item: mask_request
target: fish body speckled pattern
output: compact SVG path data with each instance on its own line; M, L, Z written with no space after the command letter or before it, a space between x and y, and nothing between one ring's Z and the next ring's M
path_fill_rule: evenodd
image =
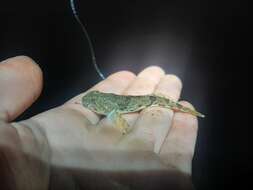
M175 111L178 111L191 114L200 117L204 117L204 115L200 113L195 110L188 108L178 103L167 98L155 95L132 96L126 95L119 95L111 93L105 93L97 91L91 91L82 97L82 105L87 108L96 113L106 116L114 122L117 127L121 129L123 134L127 133L129 127L127 123L120 115L133 112L137 112L145 108L150 107L156 106L171 109Z

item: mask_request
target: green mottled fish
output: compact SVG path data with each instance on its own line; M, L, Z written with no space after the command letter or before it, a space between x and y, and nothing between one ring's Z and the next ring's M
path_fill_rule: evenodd
M111 93L105 93L97 91L91 91L82 97L82 105L87 108L96 113L107 116L109 119L113 121L116 127L120 128L123 134L127 133L129 128L128 124L126 121L121 115L126 113L137 112L145 108L150 107L156 106L171 109L175 111L178 111L191 114L195 116L202 117L206 117L200 113L195 110L191 109L180 104L167 98L156 95L131 96L127 95L118 95Z

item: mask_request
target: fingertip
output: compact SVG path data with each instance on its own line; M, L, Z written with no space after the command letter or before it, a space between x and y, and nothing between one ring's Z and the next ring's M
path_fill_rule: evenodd
M157 66L150 66L141 71L138 75L138 77L151 78L149 79L160 77L166 74L165 73L165 72L161 67Z
M92 89L96 89L103 92L112 93L121 94L128 85L132 83L136 76L132 72L128 71L121 71L114 73L109 76L104 80L99 83L92 88Z
M187 101L181 100L183 101L179 101L180 104L186 107L191 109L195 109L193 105Z
M127 71L121 71L114 73L107 77L110 79L123 80L125 81L126 80L133 80L136 76L133 72Z
M38 67L37 63L31 58L27 56L23 55L18 56L12 57L2 61L1 63L4 64L9 64L4 66L17 67L31 67L36 66Z
M156 65L150 65L152 66L148 66L145 70L152 70L154 73L154 71L159 72L165 74L165 71L160 67Z
M33 103L39 96L41 92L43 83L43 79L42 72L40 68L30 57L24 56L18 56L11 58L7 59L1 62L0 67L0 88L5 90L0 92L1 99L0 104L2 108L0 111L6 115L7 120L11 120L15 118Z
M38 96L39 96L42 90L43 84L43 73L41 69L37 63L31 58L27 56L21 55L23 56L19 56L15 57L15 58L19 65L19 67L22 67L25 72L26 70L26 76L29 72L30 76L27 77L29 77L34 89L34 95L36 100Z
M23 55L19 56L18 56L6 59L7 60L2 61L3 64L1 66L0 64L1 70L10 69L12 69L8 71L14 72L16 76L12 76L15 77L20 77L25 78L32 84L34 88L37 88L34 91L38 94L40 94L42 88L43 82L43 74L41 69L37 63L31 58L27 56Z
M125 95L144 95L153 93L153 91L158 83L159 83L160 79L164 74L164 72L160 67L156 66L151 66L149 67L148 67L139 73L135 79L127 88L124 92Z
M168 74L164 76L164 80L171 81L171 83L173 83L180 91L182 89L183 85L182 80L177 76L173 74Z

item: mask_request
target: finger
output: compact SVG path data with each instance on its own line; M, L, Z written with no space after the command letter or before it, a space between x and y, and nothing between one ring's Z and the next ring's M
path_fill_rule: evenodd
M161 79L154 92L154 94L160 95L175 101L179 101L178 100L180 97L181 92L182 88L182 81L175 75L170 74L166 75Z
M147 95L152 94L156 86L164 75L164 71L159 67L156 66L152 66L147 68L140 72L132 83L127 87L123 93L125 95ZM101 119L100 126L104 126L99 129L104 133L110 134L110 140L114 142L121 138L122 132L115 128L113 122L106 118L102 120ZM121 115L127 122L130 126L130 127L133 126L138 117L139 113L130 113L128 114ZM134 148L144 148L143 144L137 144L132 142L136 140L132 140L131 136L126 138L132 141L130 146L134 146ZM138 142L142 142L139 139L138 140Z
M19 56L12 58L8 59L0 63L0 118L6 121L11 121L14 119L30 106L38 97L40 95L42 88L42 72L38 65L34 61L28 57L24 56Z
M180 112L176 112L173 119L173 123L169 133L164 142L161 148L160 154L162 159L164 160L167 165L177 168L182 171L188 174L191 174L191 164L194 152L196 139L197 135L198 123L197 119L195 116L185 113ZM194 109L192 105L188 102L182 101L181 104L192 109Z
M99 116L93 112L85 108L80 104L76 104L76 102L81 102L82 97L89 91L93 90L97 90L102 92L120 94L125 90L130 83L134 80L136 76L131 72L127 71L121 71L111 75L104 80L99 83L84 93L81 94L75 97L66 103L64 106L77 110L87 117L87 118L90 122L94 124L98 122L99 120Z
M152 66L145 69L137 75L136 79L133 81L123 93L125 95L149 95L153 93L156 87L160 80L165 74L163 70L159 67L155 66ZM140 148L144 149L146 145L142 144L142 139L137 139L140 137L137 135L135 135L134 131L131 131L127 136L127 138L123 140L125 142L121 142L122 147L123 146L127 146L127 148ZM126 119L127 123L132 127L137 119L139 115L138 113L128 113L130 114L126 114L122 115L124 119ZM110 121L107 120L109 119L104 119L100 122L102 126L107 126L110 129L111 126L113 126ZM118 134L119 137L121 134L119 130L114 130L114 132ZM102 128L106 131L106 127ZM115 138L118 136L114 134ZM113 129L109 130L112 131Z
M164 70L159 67L155 66L152 66L145 69L141 72L138 75L131 85L129 86L128 87L124 92L125 95L145 95L152 94L156 86L159 82L162 76L163 78L164 74Z
M167 135L170 128L173 116L172 110L167 109L159 107L150 107L141 112L139 118L134 127L136 135L144 141L151 147L153 147L155 152L158 153L162 144L164 140ZM166 75L162 77L153 94L157 94L161 96L169 98L175 101L179 99L182 87L182 82L177 76L173 75Z
M164 70L162 68L155 66L150 66L139 73L135 81L123 92L125 96L126 95L149 95L153 93L156 86L159 82L160 80L165 74ZM125 114L124 117L128 122L131 125L133 125L138 117L140 115L137 113L131 113L129 114Z
M143 95L152 94L161 77L164 75L164 72L160 67L152 66L150 67L149 67L140 72L132 83L124 90L123 94L126 95ZM126 119L128 124L130 124L131 127L137 118L139 114L135 113L131 113L129 114L125 114L124 113L123 118ZM111 127L112 125L111 121L109 121L106 117L105 119L101 121L101 125Z

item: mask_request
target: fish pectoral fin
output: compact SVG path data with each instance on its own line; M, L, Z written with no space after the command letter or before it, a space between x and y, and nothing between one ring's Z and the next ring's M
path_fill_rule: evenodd
M114 126L119 129L122 133L123 135L127 133L128 133L128 132L130 128L127 122L117 110L114 110L110 112L107 116L108 119L113 122Z

